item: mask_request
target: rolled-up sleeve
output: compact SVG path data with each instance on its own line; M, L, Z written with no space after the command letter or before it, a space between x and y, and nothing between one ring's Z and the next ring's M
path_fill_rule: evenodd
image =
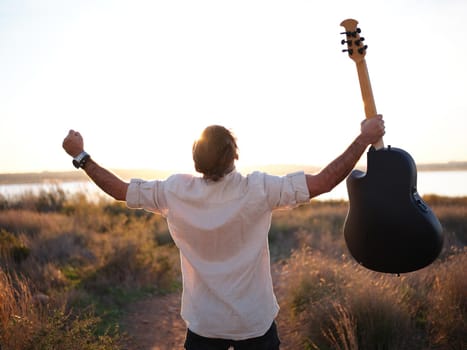
M310 196L306 180L305 172L301 171L286 175L286 177L290 183L290 186L293 193L295 204L300 204L308 202L310 200Z
M306 177L303 171L292 173L282 177L270 176L266 177L266 186L268 189L268 197L272 209L288 208L292 208L300 204L307 203L310 199L309 191L306 182Z
M159 181L146 181L139 179L132 179L129 185L126 197L126 203L129 208L134 209L144 209L155 212L160 212L161 209L158 202L158 193Z

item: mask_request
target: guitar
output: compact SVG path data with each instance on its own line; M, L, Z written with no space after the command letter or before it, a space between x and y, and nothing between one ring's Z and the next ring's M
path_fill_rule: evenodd
M438 257L443 245L442 227L438 219L417 192L417 172L414 160L406 151L391 146L385 147L382 139L371 146L367 154L367 166L366 173L354 169L346 180L349 202L349 208L344 225L344 236L348 249L357 262L371 270L388 273L403 273L418 270L430 264ZM377 113L365 58L367 46L363 44L364 38L360 36L360 30L357 26L358 22L353 19L346 19L341 24L345 29L345 38L341 43L348 46L344 50L356 64L366 117L371 118Z

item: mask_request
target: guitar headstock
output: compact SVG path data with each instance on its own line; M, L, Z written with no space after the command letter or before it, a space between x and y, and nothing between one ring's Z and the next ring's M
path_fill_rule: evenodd
M357 27L358 21L351 19L346 19L340 24L345 28L345 32L341 33L346 35L346 39L341 40L341 44L343 45L347 44L347 49L341 50L344 52L348 52L349 57L357 63L363 60L366 54L367 45L363 45L364 38L360 36L361 30Z

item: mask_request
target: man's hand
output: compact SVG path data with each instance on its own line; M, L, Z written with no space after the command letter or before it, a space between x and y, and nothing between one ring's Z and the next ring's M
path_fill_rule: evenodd
M75 157L80 154L83 150L84 148L84 144L83 139L80 133L73 130L70 130L68 134L63 141L62 145L64 149L70 156Z
M123 181L109 171L100 166L90 158L86 163L85 167L83 168L87 175L105 192L114 198L123 201L126 199L126 195L129 184ZM65 150L70 156L75 157L83 152L84 146L83 138L79 132L72 130L71 129L63 141L62 145Z
M335 186L345 179L353 168L364 152L368 145L376 143L381 140L385 132L384 123L381 115L377 115L373 117L361 122L361 133L349 147L340 156L330 163L316 175L307 174L306 179L309 192L311 198L323 193L331 191Z
M368 145L377 143L382 137L385 133L385 129L384 122L382 115L377 115L373 117L365 119L361 124L361 137L364 142Z

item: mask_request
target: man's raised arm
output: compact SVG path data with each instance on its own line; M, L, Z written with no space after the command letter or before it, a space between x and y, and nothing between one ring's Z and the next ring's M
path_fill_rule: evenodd
M306 179L307 185L311 198L330 191L347 177L361 157L367 146L376 142L384 135L384 122L381 115L364 120L361 125L361 133L340 156L329 164L316 175L307 174Z
M125 182L109 171L99 165L94 161L91 158L84 150L84 144L83 139L79 132L72 130L71 129L65 138L62 145L66 152L73 157L73 164L78 168L83 168L86 173L96 185L102 189L105 192L117 200L125 201L126 195L129 184Z

